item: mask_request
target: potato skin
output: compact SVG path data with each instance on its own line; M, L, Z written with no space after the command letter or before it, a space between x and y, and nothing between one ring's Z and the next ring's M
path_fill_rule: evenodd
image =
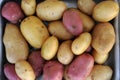
M5 31L3 37L3 42L5 46L6 56L7 60L11 63L15 63L19 60L26 60L28 56L29 48L28 50L28 45L21 33L17 26L13 24L8 23L7 25L6 23Z
M20 27L22 33L25 38L32 47L37 48L41 48L41 47L44 42L49 36L49 35L48 31L46 27L39 18L38 18L34 16L30 16L26 18L21 22Z
M65 27L61 21L52 21L54 22L50 22L48 28L49 31L52 35L57 37L58 39L63 40L67 40L73 38L73 35L69 32L67 31Z
M23 80L35 80L35 74L33 70L31 65L26 61L25 60L21 60L15 63L15 70L18 76Z
M48 61L45 65L43 71L43 80L62 80L64 67L63 67L62 63L61 65L58 61Z
M73 60L74 56L73 51L72 53L71 47L72 41L71 40L67 40L67 41L62 42L60 46L59 47L58 51L57 56L58 61L65 65L67 65Z
M94 7L92 16L93 16L94 19L99 22L107 22L111 20L117 16L119 12L119 6L117 2L113 1L103 1L99 3Z
M48 1L44 1L38 4L36 10L37 16L41 19L46 21L50 21L57 20L61 18L63 13L67 8L66 4L62 1L56 0L51 0L53 1L50 0L46 0Z
M24 12L27 16L33 15L35 13L36 5L36 0L21 0L21 7Z

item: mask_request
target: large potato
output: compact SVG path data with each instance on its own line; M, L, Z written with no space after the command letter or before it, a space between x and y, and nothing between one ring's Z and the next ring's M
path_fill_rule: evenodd
M55 22L50 22L48 28L49 32L53 35L57 37L58 39L63 40L67 40L73 38L73 35L69 32L67 31L65 27L61 21L53 21Z
M79 55L83 53L90 45L92 40L92 37L90 33L86 32L83 33L75 39L72 43L71 47L72 51L75 55Z
M113 1L103 1L99 3L94 7L93 11L93 15L92 13L94 19L97 21L102 22L106 22L111 20L117 16L119 12L119 6L117 2Z
M46 21L50 21L57 20L61 18L63 13L67 8L66 4L62 1L56 0L48 0L43 2L42 2L38 4L36 10L37 16L41 19Z
M72 41L71 40L67 40L67 41L62 42L58 50L57 57L57 58L61 63L65 65L69 64L72 60L74 56L73 52L71 51L71 47Z
M36 5L36 0L21 0L21 7L24 12L27 16L32 15L35 13Z
M41 48L41 47L44 42L49 36L49 35L48 31L46 27L39 18L38 18L34 16L30 16L26 18L21 22L20 27L21 31L23 35L32 47L37 48Z
M112 48L115 42L115 34L114 29L112 25L113 24L111 24L107 22L105 23L98 23L93 30L92 37L92 47L99 53L104 54L109 52Z
M11 63L15 63L19 60L26 60L28 55L28 49L29 51L28 46L28 45L21 33L19 29L16 25L12 24L8 23L10 24L6 24L5 31L3 37L3 42L5 46L6 56L7 60Z
M87 78L86 80L111 80L113 72L111 68L109 66L101 65L95 65L93 68L93 69L90 74Z
M33 70L31 65L26 61L25 60L21 60L15 63L15 70L17 74L21 79L22 80L35 80L35 74Z
M50 60L51 59L56 55L58 48L59 43L57 38L53 36L52 36L48 38L44 43L41 49L41 56L46 60Z

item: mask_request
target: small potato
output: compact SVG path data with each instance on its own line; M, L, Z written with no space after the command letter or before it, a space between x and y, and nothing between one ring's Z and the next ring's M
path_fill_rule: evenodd
M43 80L62 80L64 67L63 67L62 63L61 65L58 61L48 61L45 65L43 71Z
M92 35L92 46L97 52L102 54L109 53L109 52L112 48L115 42L115 34L114 29L112 25L113 24L111 24L107 22L105 23L98 23L93 30Z
M62 42L62 43L59 48L58 50L57 57L57 58L62 64L67 65L71 62L74 56L73 52L71 51L71 47L72 41L70 40L69 40Z
M92 37L90 33L86 32L83 33L72 42L72 46L71 47L72 51L75 55L79 55L83 53L90 45L92 40Z
M101 22L107 22L111 20L117 16L119 12L119 6L117 2L113 1L103 1L99 3L94 7L93 12L93 14L92 15L95 20Z
M79 9L83 12L89 15L91 15L94 7L95 7L96 3L92 0L78 0L78 3L77 4Z
M104 64L105 62L108 58L109 54L107 53L103 54L96 52L98 51L93 50L92 55L93 56L96 63L99 64Z
M35 16L30 16L26 18L21 22L20 27L22 33L25 38L32 47L37 48L41 48L41 47L44 42L49 36L49 35L48 31L46 27L40 19Z
M48 28L49 32L53 35L57 37L58 39L63 40L67 40L73 38L73 35L69 32L67 31L65 27L61 21L53 21L55 22L50 22Z
M101 65L95 65L93 68L93 69L90 74L87 78L86 80L111 80L113 72L111 68L109 66Z
M28 45L21 33L19 29L16 25L8 23L7 25L6 23L5 31L3 37L3 42L5 46L6 56L6 57L8 61L8 62L13 63L15 63L19 60L26 60L27 59L29 50Z
M25 60L21 60L15 63L15 70L18 76L23 80L35 80L35 75L31 65L26 61Z
M50 21L57 20L61 18L63 13L67 8L66 4L62 1L56 0L47 0L45 1L44 1L38 4L36 10L37 16L41 19L46 21Z
M21 0L21 7L24 12L27 16L33 15L35 13L36 5L36 0Z
M58 48L59 43L57 38L53 36L52 36L48 38L44 43L41 49L41 56L46 60L50 60L51 59L56 55Z

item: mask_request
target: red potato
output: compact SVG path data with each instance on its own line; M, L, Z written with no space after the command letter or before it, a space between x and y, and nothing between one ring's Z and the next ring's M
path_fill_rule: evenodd
M74 61L69 65L65 71L66 71L65 74L64 78L65 76L65 80L85 80L90 73L94 65L94 60L92 56L89 54L85 53L81 55L79 55L79 56L74 59L76 60L72 60Z
M38 77L42 72L45 60L41 57L40 52L41 51L34 51L29 55L28 60L28 61L31 65L35 73L36 77Z
M15 65L7 63L7 64L4 65L4 73L8 80L21 80L17 75L15 71Z
M69 9L65 11L63 15L63 23L68 31L72 34L72 35L77 36L81 33L83 32L83 26L82 21L79 15L79 10L78 12L76 8L76 10L74 9Z
M2 16L9 21L13 23L18 23L24 16L24 14L23 14L21 9L19 5L15 2L8 2L3 6L2 11Z
M48 61L45 65L43 71L43 80L62 80L63 74L63 65L61 64L57 61Z

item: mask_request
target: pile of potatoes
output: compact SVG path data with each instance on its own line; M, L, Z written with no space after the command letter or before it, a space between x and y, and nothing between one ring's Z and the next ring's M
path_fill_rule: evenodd
M109 57L109 53L113 47L115 43L115 34L114 27L109 21L113 20L117 16L119 12L119 6L117 2L113 1L103 1L96 3L92 0L77 0L77 4L78 8L69 8L67 4L63 1L57 0L45 0L41 2L37 3L36 0L22 0L20 5L16 2L10 1L5 3L2 8L2 15L8 22L5 27L3 38L3 42L5 47L6 57L8 62L4 66L4 74L8 80L34 80L41 76L42 76L43 80L99 80L112 80L113 71L111 67L104 64Z

